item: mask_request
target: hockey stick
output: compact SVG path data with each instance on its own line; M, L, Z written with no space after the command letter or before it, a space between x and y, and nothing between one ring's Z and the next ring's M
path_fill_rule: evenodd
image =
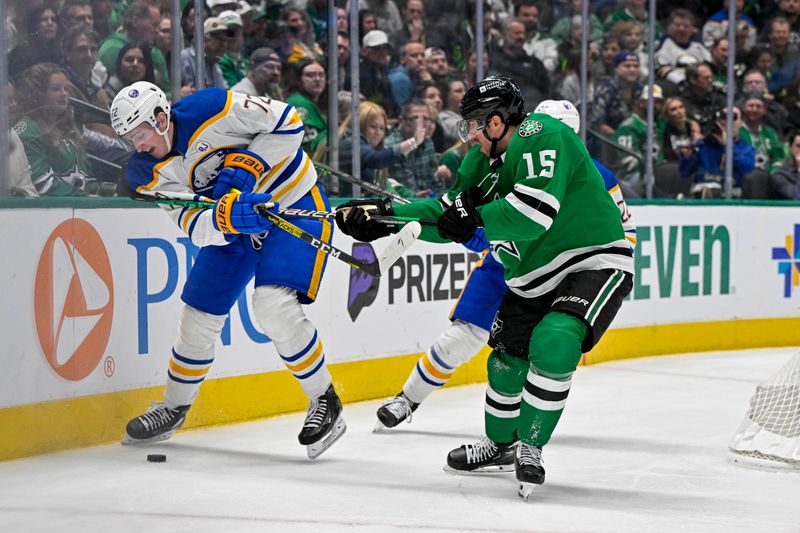
M389 197L399 203L404 204L411 203L408 199L386 190L374 184L337 170L318 162L314 162L314 165L319 172L333 176L342 180L358 186L370 193Z
M143 190L139 193L153 198L153 202L160 205L164 205L195 208L213 208L215 201L210 198L192 193L178 192L172 192L168 193ZM308 210L293 208L280 208L277 213L282 216L323 219L335 219L337 213L328 211ZM371 215L370 219L380 223L395 226L402 226L409 222L417 221L422 225L435 226L437 221L430 219L424 219L410 217Z
M270 204L256 204L255 208L257 212L281 229L306 242L319 250L348 264L374 277L379 277L386 272L419 236L421 232L421 225L415 221L409 222L394 235L375 262L369 263L362 261L335 247L320 240L316 237L268 210Z
M360 270L374 277L379 277L386 272L419 236L421 232L421 225L416 221L408 222L397 232L374 262L369 263L356 258L349 254L321 240L269 210L275 203L268 203L254 205L258 213L269 220L279 228L304 241L326 254L336 258L355 268ZM153 197L156 203L162 202L171 205L181 205L188 204L192 207L211 209L216 202L204 196L180 192L168 193L149 191L139 191L146 196ZM179 201L181 204L172 204Z

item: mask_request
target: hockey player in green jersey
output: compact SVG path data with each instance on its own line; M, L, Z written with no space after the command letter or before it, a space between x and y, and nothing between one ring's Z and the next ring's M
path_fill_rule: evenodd
M479 143L466 155L453 189L435 205L431 201L391 208L383 204L352 206L338 218L341 228L361 241L381 237L387 229L369 221L370 212L408 216L438 217L438 228L427 228L420 237L433 242L467 242L481 228L504 267L508 289L493 324L489 344L493 349L489 358L485 416L486 438L454 449L448 456L448 468L459 471L471 471L505 463L507 455L515 454L515 469L522 496L527 498L534 485L545 482L541 448L548 443L561 415L571 386L571 378L583 353L589 351L605 332L632 286L633 252L625 239L618 208L607 192L602 179L579 137L565 124L545 114L524 115L524 99L517 85L509 78L489 77L468 91L461 103L460 137ZM491 161L488 171L481 168L486 155Z

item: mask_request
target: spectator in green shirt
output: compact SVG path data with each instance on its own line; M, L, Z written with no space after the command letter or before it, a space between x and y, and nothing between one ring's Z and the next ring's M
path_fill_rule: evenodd
M98 58L106 68L109 74L115 73L117 59L122 46L130 42L137 42L149 45L155 72L155 83L170 97L170 86L169 73L164 55L157 47L152 46L161 21L161 15L157 6L141 1L135 1L126 8L123 14L121 31L114 32L102 42L98 54Z
M305 130L302 147L308 154L314 154L319 144L327 139L327 111L327 95L326 72L324 67L320 62L310 59L302 59L292 65L292 73L287 90L290 94L286 102L294 106L303 121Z
M236 11L228 10L220 13L217 17L220 21L227 29L227 44L225 54L219 59L218 63L228 88L230 88L243 79L249 67L249 61L241 55L244 44L243 22L241 17Z
M780 140L776 130L764 124L764 118L766 111L766 107L763 97L756 93L750 93L745 96L741 107L743 120L740 132L741 139L755 147L756 151L756 168L772 174L781 164L786 156L783 144Z

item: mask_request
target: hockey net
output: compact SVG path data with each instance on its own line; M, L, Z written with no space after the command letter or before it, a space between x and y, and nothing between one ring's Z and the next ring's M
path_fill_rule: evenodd
M800 353L793 356L774 376L759 385L751 399L748 412L729 444L729 457L736 463L760 468L775 469L800 470Z

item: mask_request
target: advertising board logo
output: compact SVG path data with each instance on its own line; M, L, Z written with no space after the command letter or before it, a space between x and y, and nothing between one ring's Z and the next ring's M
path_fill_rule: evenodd
M354 323L362 310L374 302L378 293L379 283L379 279L371 276L360 270L351 267L350 272L350 276L347 307L349 316ZM354 243L352 251L353 257L368 262L372 262L376 260L376 255L371 245L367 243Z
M86 377L97 367L104 354L110 335L113 316L114 298L112 273L109 258L102 239L93 226L83 219L71 219L63 222L53 231L44 246L37 267L34 290L34 302L35 324L40 345L47 362L58 375L66 380L77 381Z
M792 293L792 288L800 285L800 224L794 224L793 233L785 236L785 243L784 247L772 247L772 260L777 261L778 273L784 277L784 285L783 294L784 298L790 298Z

